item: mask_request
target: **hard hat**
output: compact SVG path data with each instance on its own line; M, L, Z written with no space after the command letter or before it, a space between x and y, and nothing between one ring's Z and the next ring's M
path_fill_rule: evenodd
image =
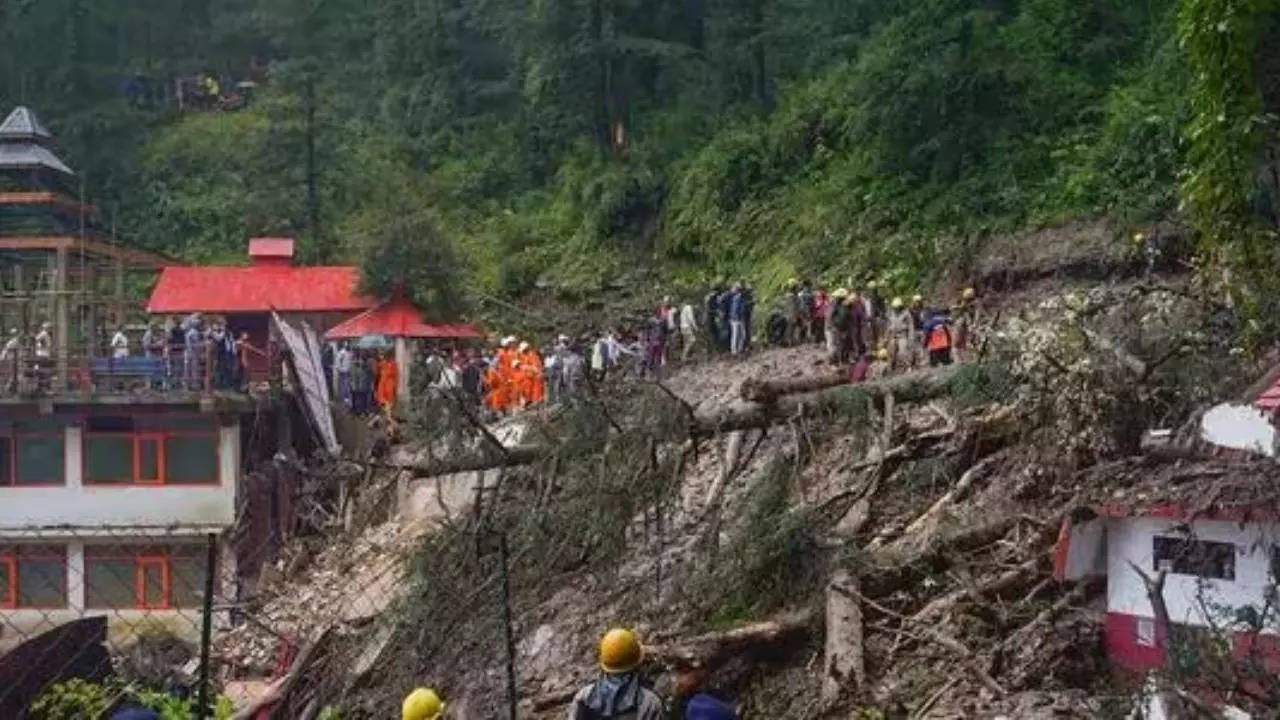
M1135 244L1143 242L1146 238L1144 233L1139 232L1134 234L1133 240Z
M521 341L518 346L518 350L523 351L527 350L530 346L527 341Z
M443 713L445 705L439 696L434 690L426 688L417 688L407 695L402 706L402 720L437 720Z
M832 293L832 297L837 298L843 298L848 296L849 292L846 288L841 287L837 289Z
M962 293L962 297L967 300L976 298L976 290L972 287L966 287Z
M877 350L876 355L876 359L883 361L888 361L890 358L890 354L887 348L882 347Z
M608 631L602 638L599 645L599 661L601 669L606 673L615 674L626 673L636 669L642 663L644 652L634 632L628 629L616 628Z
M904 303L903 299L900 297L894 297L891 302L891 307L894 309L900 309L903 307Z
M911 301L914 303L922 303L924 299L922 295L918 294L912 295Z
M515 338L512 336L505 336L501 341L501 346L509 346L515 342Z
M786 286L793 287L799 284L797 278L791 278L787 280Z

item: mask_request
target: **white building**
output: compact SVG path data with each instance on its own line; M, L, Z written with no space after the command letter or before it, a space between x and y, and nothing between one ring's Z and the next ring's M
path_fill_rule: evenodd
M241 463L239 415L228 407L216 409L190 396L147 400L147 404L92 404L44 400L40 403L10 398L0 403L0 651L69 620L96 614L108 615L113 639L159 625L190 638L198 635L207 564L208 536L228 529L234 524ZM219 552L219 565L228 561L231 553Z
M1131 505L1109 504L1078 512L1062 526L1055 559L1055 576L1061 581L1073 581L1096 575L1106 577L1105 649L1112 664L1120 670L1143 672L1163 665L1166 635L1158 625L1142 574L1153 580L1165 570L1163 595L1171 624L1192 628L1215 629L1231 637L1236 658L1257 657L1274 671L1280 669L1280 627L1274 598L1269 601L1280 575L1280 518L1275 505L1217 504L1208 507L1183 499L1164 498ZM1251 617L1262 617L1265 609L1268 615L1259 628L1246 621ZM1270 481L1258 477L1259 490Z

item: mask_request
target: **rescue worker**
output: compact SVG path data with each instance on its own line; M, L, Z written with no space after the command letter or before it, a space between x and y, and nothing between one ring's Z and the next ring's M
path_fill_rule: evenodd
M890 363L893 370L915 369L917 365L917 328L912 314L901 297L895 297L891 302L891 308L888 319L887 330L889 343Z
M626 629L615 628L607 632L600 641L598 657L602 676L580 690L574 698L568 712L568 720L603 720L609 718L621 720L662 720L664 716L663 704L657 694L643 685L638 670L643 660L644 652L634 632Z
M818 287L813 294L810 326L811 338L814 343L823 343L826 339L825 323L828 313L828 296L823 287Z
M384 352L378 363L377 370L377 385L374 397L389 421L391 421L397 394L399 370L398 365L390 353Z
M930 367L952 364L952 351L953 341L948 318L942 313L927 314L923 331L923 343L928 355Z
M956 326L955 343L953 354L956 362L964 362L970 348L973 344L974 329L977 321L977 305L976 292L973 287L965 287L962 292L960 299L953 312Z
M848 291L844 288L839 288L833 292L830 304L830 312L826 322L828 337L828 357L833 364L844 364L847 360L847 352L849 324L849 307L847 303Z
M721 290L719 280L716 285L708 292L704 299L705 324L711 349L716 349L720 347L720 338L722 328L720 324L719 310Z
M541 404L545 398L545 391L543 365L540 353L527 342L520 342L518 359L521 371L518 376L518 381L521 389L520 396L525 406Z
M876 350L870 366L868 370L867 379L871 381L882 379L888 376L891 370L891 354L888 348L882 346Z
M443 715L445 708L445 704L435 690L421 687L409 693L405 698L402 705L402 720L439 720Z
M682 362L687 362L698 338L698 327L693 304L686 302L680 307L679 318L679 329L682 340L682 351L681 358Z
M867 291L864 298L867 305L867 312L870 325L869 344L879 345L883 344L883 337L885 333L885 326L887 315L884 299L881 293L881 283L877 280L871 280L867 286Z
M911 299L909 309L916 330L919 331L923 329L925 318L924 297L919 294L914 294Z

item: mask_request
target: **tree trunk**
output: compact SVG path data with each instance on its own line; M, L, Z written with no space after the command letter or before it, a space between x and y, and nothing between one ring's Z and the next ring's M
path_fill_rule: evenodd
M857 579L846 570L840 569L835 572L826 590L826 626L824 670L822 681L821 698L824 707L833 707L847 690L855 690L865 685L865 668L863 652L862 610L859 600Z

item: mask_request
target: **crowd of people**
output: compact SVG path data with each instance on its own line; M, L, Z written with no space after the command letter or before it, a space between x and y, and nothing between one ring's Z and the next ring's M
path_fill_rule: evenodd
M634 631L615 627L603 635L598 646L598 677L580 689L568 703L567 720L602 720L608 718L631 720L663 720L668 717L682 717L686 720L736 720L740 716L731 705L705 691L681 692L684 696L667 703L653 688L641 671L645 658L645 651ZM402 720L443 720L452 715L437 690L420 686L408 693L402 702Z

